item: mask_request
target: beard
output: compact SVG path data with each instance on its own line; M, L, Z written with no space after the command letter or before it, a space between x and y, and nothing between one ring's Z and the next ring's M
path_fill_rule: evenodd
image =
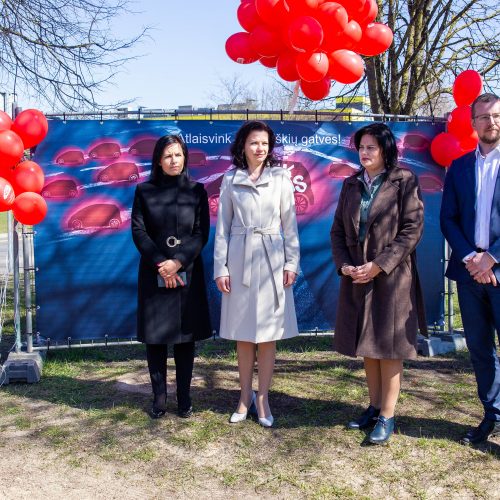
M498 128L493 128L483 132L480 136L479 134L479 139L484 143L489 145L494 144L500 141L500 129Z

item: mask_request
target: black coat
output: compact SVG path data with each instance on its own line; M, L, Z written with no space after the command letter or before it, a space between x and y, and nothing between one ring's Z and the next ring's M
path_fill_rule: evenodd
M208 238L210 225L207 194L202 184L194 182L183 176L165 176L157 181L152 180L139 184L136 188L131 219L133 241L141 255L138 278L137 336L139 341L151 344L175 344L210 338L211 330L202 259L200 253ZM158 277L157 264L167 259L177 259L183 264L179 272L185 271L187 275L187 286L172 289L158 286ZM180 245L172 248L167 246L166 241L171 235L182 241Z

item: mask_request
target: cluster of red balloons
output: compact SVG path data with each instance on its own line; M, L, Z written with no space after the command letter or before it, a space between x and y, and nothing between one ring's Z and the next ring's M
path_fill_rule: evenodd
M481 94L483 87L483 83L481 75L477 72L473 70L466 70L457 76L453 86L453 96L457 107L449 114L447 124L447 132L440 133L433 140L431 144L431 154L435 162L443 166L448 167L452 161L466 153L475 149L478 143L478 137L477 132L473 129L472 124L471 103Z
M35 146L43 140L48 130L48 121L40 111L33 109L22 111L13 122L7 113L0 111L0 211L6 211L12 208L14 216L18 222L28 225L33 225L43 221L47 211L47 204L40 194L44 184L44 173L38 164L30 160L21 161L25 150Z
M246 31L233 34L226 40L226 52L233 61L243 64L248 64L257 61L269 68L275 68L279 77L288 82L299 81L303 94L311 100L321 100L329 94L332 79L345 84L356 83L364 74L363 60L359 55L374 56L382 53L392 44L393 34L389 27L383 24L374 22L378 12L377 0L241 0L237 13L239 23Z

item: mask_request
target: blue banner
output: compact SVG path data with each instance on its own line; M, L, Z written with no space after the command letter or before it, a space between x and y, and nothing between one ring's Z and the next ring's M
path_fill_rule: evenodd
M213 327L218 329L220 297L212 278L213 237L222 175L230 166L229 146L241 121L214 121L111 120L102 122L86 120L61 121L51 120L47 137L36 150L35 159L43 168L46 178L42 193L49 207L46 219L35 228L37 331L43 337L60 342L70 339L135 338L136 289L138 254L131 240L130 216L135 186L149 177L151 157L155 141L162 135L173 133L182 135L189 149L190 157L189 168L192 178L204 183L209 196L212 230L204 255ZM367 122L290 122L268 121L277 135L277 151L294 184L301 249L301 272L294 289L300 331L334 329L339 283L331 258L329 231L343 180L358 170L358 156L351 136ZM389 124L397 138L401 166L413 170L419 177L425 204L425 234L417 250L429 324L443 324L444 261L443 256L444 241L439 229L439 212L445 170L432 161L429 150L430 140L443 129L443 124L395 122Z

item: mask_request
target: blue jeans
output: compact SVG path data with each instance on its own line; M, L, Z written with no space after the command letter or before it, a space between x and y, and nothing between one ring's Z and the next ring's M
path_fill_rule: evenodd
M479 397L484 407L486 420L500 421L500 364L495 343L495 329L500 343L500 284L495 287L490 284L485 285L475 282L470 283L457 283L457 289L465 336L476 378Z

